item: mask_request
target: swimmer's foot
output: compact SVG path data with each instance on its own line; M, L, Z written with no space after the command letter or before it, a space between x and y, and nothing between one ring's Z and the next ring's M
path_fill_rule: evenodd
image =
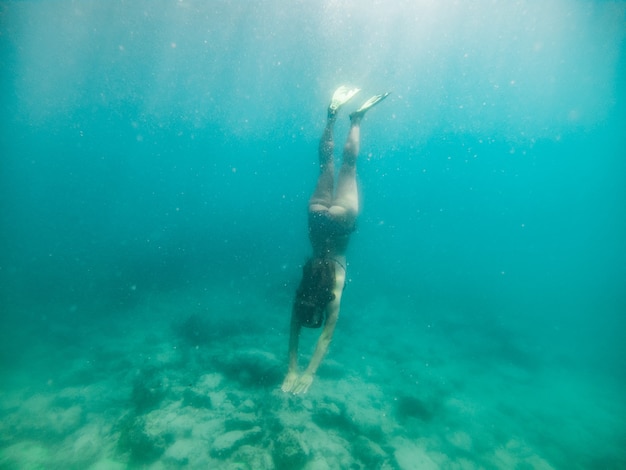
M361 107L354 112L350 114L350 120L354 122L360 121L368 110L383 100L388 96L389 96L390 92L387 92L382 94L376 95L367 100Z
M328 118L330 119L335 117L339 109L359 92L361 90L358 88L350 88L346 86L340 86L334 93L330 104L328 108Z

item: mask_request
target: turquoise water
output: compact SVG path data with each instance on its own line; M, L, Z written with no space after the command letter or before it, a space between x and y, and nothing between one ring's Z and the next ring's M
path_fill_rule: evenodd
M609 469L626 467L626 249L625 72L626 2L559 1L537 2L280 2L107 2L62 0L53 2L0 1L0 99L0 469L126 468L323 469ZM362 210L348 253L348 282L333 343L307 396L295 397L279 392L284 377L291 301L307 253L306 204L316 178L317 145L332 91L343 83L364 89L339 117L336 134L339 150L348 129L348 113L373 94L393 91L363 122L359 169ZM301 354L304 365L318 332L305 330Z

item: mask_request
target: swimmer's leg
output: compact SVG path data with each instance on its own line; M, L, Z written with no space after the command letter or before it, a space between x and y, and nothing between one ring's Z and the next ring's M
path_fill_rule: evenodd
M357 110L350 115L351 125L347 139L344 148L342 165L339 172L336 195L331 207L330 211L335 217L343 218L349 224L353 222L357 215L359 210L358 190L356 179L356 163L360 148L360 123L367 111L387 97L389 92L382 94L373 96L368 100Z
M328 109L327 120L326 125L319 144L319 158L320 172L315 190L309 201L309 211L315 211L326 210L331 206L332 202L334 187L334 160L333 156L334 146L333 130L338 110L354 96L360 90L357 88L350 88L342 86L335 91Z
M331 205L334 185L334 161L333 154L334 146L333 133L334 119L329 118L319 144L319 165L320 171L315 189L309 201L309 210L312 211L326 210Z
M356 165L360 147L360 119L353 119L351 124L346 142L344 146L342 166L339 171L337 186L337 192L330 211L336 217L342 218L348 223L353 222L357 215L359 210L358 191L356 177Z
M354 112L350 114L350 118L353 123L356 120L361 120L364 116L367 111L390 95L390 91L385 93L373 96L360 106L361 107Z
M340 86L334 93L330 104L328 110L328 118L335 117L339 109L356 95L360 90L359 88L350 88L346 86Z

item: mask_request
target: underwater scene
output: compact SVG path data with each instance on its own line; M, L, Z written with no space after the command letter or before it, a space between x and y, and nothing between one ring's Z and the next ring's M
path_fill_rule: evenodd
M249 1L0 0L0 469L138 469L327 470L624 469L626 463L626 1L281 0ZM307 328L300 306L312 305L318 328ZM317 199L324 181L332 181L333 199ZM308 274L316 259L327 278Z

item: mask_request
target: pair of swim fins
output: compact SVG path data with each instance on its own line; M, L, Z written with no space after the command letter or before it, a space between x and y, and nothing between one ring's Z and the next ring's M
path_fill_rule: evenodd
M355 96L360 90L359 88L352 88L345 86L340 86L334 93L328 109L328 113L329 117L334 117L340 108ZM390 92L385 93L373 96L366 101L357 110L350 114L350 119L361 118L364 116L365 112L380 102L388 96Z

